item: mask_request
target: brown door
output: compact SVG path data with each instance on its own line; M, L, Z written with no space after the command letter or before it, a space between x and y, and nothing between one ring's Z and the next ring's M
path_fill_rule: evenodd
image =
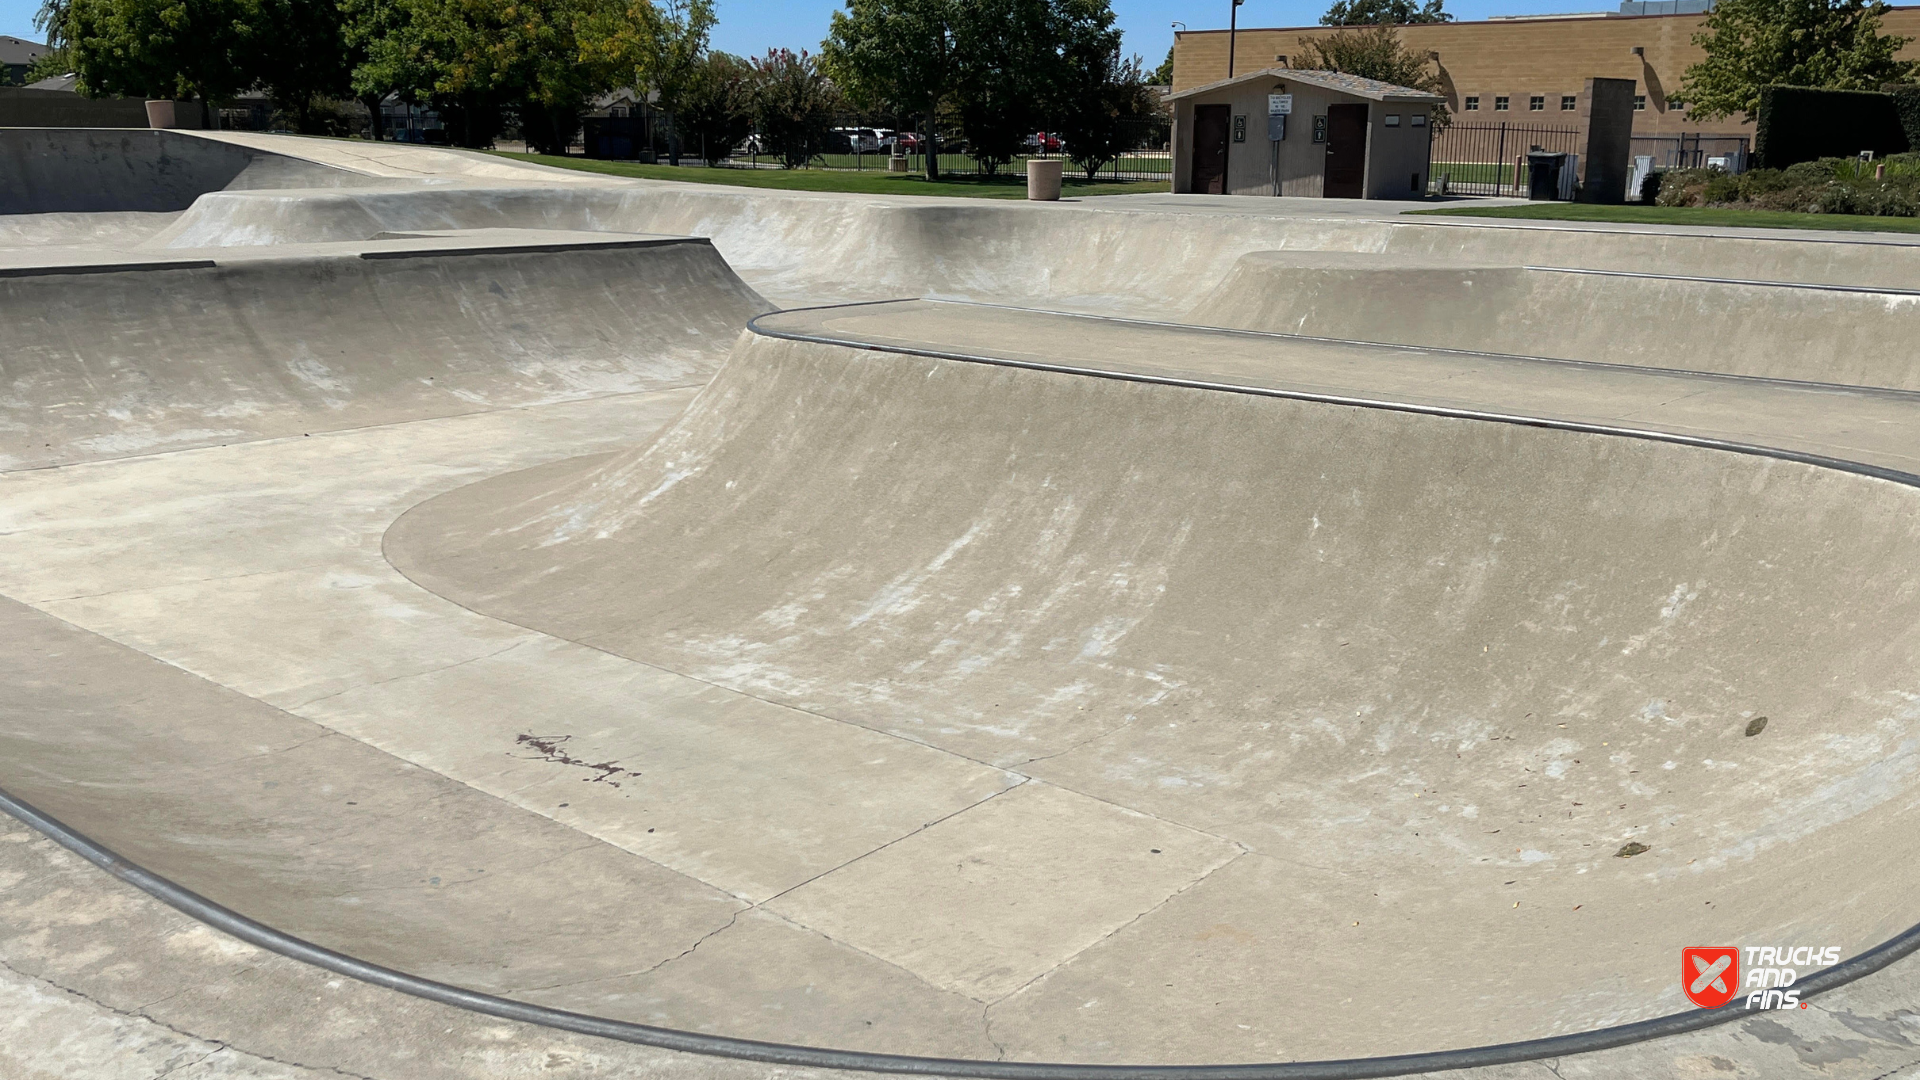
M1328 108L1328 132L1323 195L1332 198L1364 198L1365 157L1367 137L1368 107L1363 104L1336 104Z
M1194 111L1194 141L1192 151L1191 192L1224 195L1230 117L1229 105L1196 105Z

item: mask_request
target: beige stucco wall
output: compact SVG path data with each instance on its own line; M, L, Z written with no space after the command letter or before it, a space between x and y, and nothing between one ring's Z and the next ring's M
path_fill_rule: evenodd
M1312 142L1313 116L1325 116L1331 103L1357 103L1369 106L1365 190L1367 198L1408 198L1414 194L1408 178L1415 174L1424 188L1427 157L1427 128L1412 126L1410 116L1428 111L1425 104L1382 103L1275 76L1256 80L1174 102L1174 192L1191 192L1192 138L1194 106L1208 104L1228 104L1231 115L1247 117L1247 138L1245 143L1228 143L1226 190L1227 194L1273 196L1277 179L1281 196L1319 197L1323 192L1326 144ZM1267 97L1276 92L1294 94L1293 111L1276 159L1268 134ZM1400 116L1399 127L1385 127L1386 115Z
M1635 135L1699 132L1752 135L1752 127L1739 114L1711 123L1688 118L1683 109L1669 106L1668 98L1678 94L1686 68L1705 56L1691 38L1702 29L1703 15L1681 15L1465 22L1401 27L1402 39L1410 49L1439 53L1437 68L1448 104L1462 123L1508 122L1571 127L1572 112L1559 111L1561 95L1579 95L1588 77L1635 79L1636 93L1647 97L1646 108L1635 115ZM1176 33L1173 81L1174 92L1227 78L1228 33L1224 29ZM1317 27L1239 29L1235 49L1235 70L1242 73L1274 64L1277 55L1299 58L1301 38L1316 38L1338 31ZM1882 33L1914 39L1899 53L1905 59L1920 59L1920 7L1893 8L1882 21ZM1535 94L1546 98L1543 112L1529 111L1529 98ZM1494 98L1509 96L1511 111L1493 112ZM1480 111L1462 112L1465 97L1480 97Z

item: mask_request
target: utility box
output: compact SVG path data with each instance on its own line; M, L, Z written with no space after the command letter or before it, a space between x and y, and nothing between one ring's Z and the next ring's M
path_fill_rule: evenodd
M1534 150L1527 155L1529 200L1537 201L1558 201L1564 199L1562 177L1571 172L1568 154Z

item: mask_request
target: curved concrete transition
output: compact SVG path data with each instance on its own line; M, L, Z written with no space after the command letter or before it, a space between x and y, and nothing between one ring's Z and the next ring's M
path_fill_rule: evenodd
M1904 239L1462 224L1286 201L1126 196L1055 205L771 193L542 171L494 157L345 142L168 133L168 139L352 178L326 190L262 190L207 172L188 208L149 212L124 185L108 207L0 219L0 739L0 790L71 828L19 813L210 926L189 923L19 830L0 830L0 1031L0 1074L66 1076L78 1061L279 1077L845 1076L828 1066L981 1076L1118 1076L1109 1066L1216 1066L1187 1076L1377 1075L1505 1061L1448 1077L1891 1076L1920 1058L1912 845L1920 767L1920 405L1906 353L1920 248ZM1798 972L1810 1009L1701 1013L1682 997L1675 954L1693 945L1836 947L1846 964ZM1481 1054L1370 1060L1559 1039Z

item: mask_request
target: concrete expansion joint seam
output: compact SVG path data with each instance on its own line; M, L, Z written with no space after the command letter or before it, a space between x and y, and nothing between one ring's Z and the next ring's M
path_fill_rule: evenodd
M189 991L184 989L131 1009L114 1005L98 997L66 985L50 977L26 972L0 957L0 968L23 980L53 989L112 1015L141 1023L151 1024L183 1039L214 1046L209 1052L191 1060L169 1067L150 1079L156 1080L198 1065L222 1053L238 1053L254 1059L299 1069L330 1073L354 1080L379 1080L374 1077L347 1071L334 1066L301 1063L241 1048L226 1040L194 1033L155 1017L148 1010L161 1003Z
M254 946L374 985L486 1015L665 1049L794 1066L1007 1080L1350 1080L1523 1062L1612 1048L1718 1025L1752 1015L1735 1003L1579 1033L1498 1045L1374 1058L1257 1064L1133 1066L943 1059L774 1043L658 1027L544 1007L439 982L378 965L309 942L228 909L125 858L1 789L0 808L118 879L144 891L200 922ZM1804 1000L1872 974L1920 948L1920 925L1892 939L1800 981Z

